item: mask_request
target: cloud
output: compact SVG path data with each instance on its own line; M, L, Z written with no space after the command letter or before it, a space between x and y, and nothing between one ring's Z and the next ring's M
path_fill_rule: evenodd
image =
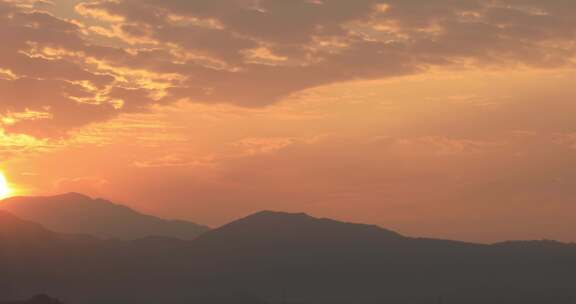
M26 155L32 153L44 152L50 150L53 146L53 145L44 140L39 140L27 135L9 135L4 132L0 129L0 142L2 143L0 146L0 157L3 161L11 158L15 156L21 156Z
M74 15L64 17L55 13L68 2L56 2L52 5L7 1L0 1L0 36L4 38L0 54L0 115L20 118L3 127L8 131L48 137L58 136L90 123L107 120L120 114L145 111L152 105L184 100L207 103L230 103L247 107L259 107L269 105L289 95L309 88L346 81L395 77L423 72L432 67L461 67L522 65L543 68L573 67L576 55L573 40L576 35L576 5L570 1L471 0L467 1L443 0L434 1L412 0L293 0L217 0L211 1L189 0L100 0L80 2ZM14 114L33 111L50 114L42 119L26 119Z

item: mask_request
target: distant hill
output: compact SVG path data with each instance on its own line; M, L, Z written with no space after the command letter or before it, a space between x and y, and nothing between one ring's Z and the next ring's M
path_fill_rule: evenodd
M303 213L290 213L267 211L263 211L238 220L208 232L201 236L195 243L201 246L248 247L284 247L292 248L337 247L357 247L374 246L375 243L397 241L403 238L400 234L371 225L345 223L327 219L317 219Z
M287 249L296 248L300 249L329 248L348 248L361 249L365 248L424 247L478 246L461 242L441 240L409 238L396 232L372 225L349 223L323 218L315 218L304 213L292 213L268 211L262 211L235 221L216 229L207 232L200 236L194 243L198 246L210 248L241 248L250 249L264 248Z
M10 245L15 245L19 244L24 245L36 243L36 242L49 240L57 238L56 234L35 223L23 220L5 211L0 211L0 244L5 246Z
M528 241L509 241L497 243L492 245L495 246L505 248L533 249L566 249L570 248L572 249L576 249L576 243L565 243L557 241L551 240L530 240Z
M47 197L14 197L0 202L0 210L5 210L21 218L39 223L48 229L61 233L76 234L86 234L104 238L121 239L134 239L155 236L171 237L190 240L195 238L202 233L208 230L208 228L191 222L178 220L167 220L141 213L124 206L100 199L94 199L78 193L71 193L62 195Z

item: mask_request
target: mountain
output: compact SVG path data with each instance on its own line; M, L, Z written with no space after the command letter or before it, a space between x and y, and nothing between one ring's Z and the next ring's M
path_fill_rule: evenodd
M71 193L62 195L47 197L17 197L6 199L0 203L0 209L7 211L21 218L39 223L48 229L61 233L93 235L99 237L117 239L134 239L152 236L163 236L184 239L193 239L209 229L207 227L195 224L191 222L176 220L167 220L140 213L127 207L100 199L94 199L78 193Z
M5 247L9 245L14 245L19 244L24 245L37 243L37 242L49 240L57 238L56 234L47 230L40 225L35 223L23 220L5 211L0 211L0 243Z
M268 211L262 211L230 223L202 234L194 243L199 246L211 248L234 248L238 249L263 248L285 250L295 248L301 249L352 248L356 249L371 248L418 247L442 247L479 246L462 242L406 237L396 232L373 225L349 223L323 218L315 218L304 213L292 213Z
M509 241L492 244L495 246L506 248L534 249L549 249L547 250L556 249L576 249L576 243L563 243L558 241L550 240L531 240L527 241Z
M395 242L403 238L400 234L371 225L345 223L327 219L317 219L303 213L288 213L268 211L262 211L205 233L197 239L196 243L202 246L247 247L285 248L344 247L360 247L371 246L375 243Z
M28 298L37 293L46 293L70 303L140 303L144 304L173 303L255 304L260 303L342 303L408 303L419 304L440 302L477 304L484 303L504 304L527 303L531 304L568 303L576 296L573 277L576 272L576 246L546 241L519 241L487 245L441 240L408 237L380 227L315 218L305 214L264 211L246 217L208 232L191 241L162 237L151 237L135 240L95 240L57 235L47 241L50 245L38 250L31 246L21 248L21 253L0 258L0 285L13 286L19 298ZM29 234L20 232L32 228L15 228L4 233L15 233L15 238L29 238ZM13 227L29 227L30 223L9 217Z

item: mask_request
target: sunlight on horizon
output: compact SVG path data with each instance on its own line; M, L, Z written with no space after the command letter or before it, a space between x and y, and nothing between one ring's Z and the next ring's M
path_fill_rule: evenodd
M0 199L4 199L9 197L10 196L12 192L10 188L6 178L3 172L1 170L0 172Z

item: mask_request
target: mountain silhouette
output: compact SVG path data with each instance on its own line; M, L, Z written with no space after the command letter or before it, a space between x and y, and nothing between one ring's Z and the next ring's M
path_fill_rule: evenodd
M6 246L19 244L24 245L33 244L38 242L56 239L58 235L46 229L38 224L20 219L12 214L4 211L0 211L0 244Z
M6 199L0 203L0 208L24 219L36 222L51 230L63 233L74 234L86 234L104 238L121 239L134 239L152 236L163 236L184 239L194 239L200 234L208 230L208 228L191 222L178 220L167 220L152 216L143 214L124 206L100 199L94 199L78 193L69 193L61 195L48 197L17 197Z
M33 235L46 233L55 237L45 239L45 247L26 246L17 248L8 256L0 257L1 279L16 287L24 299L40 292L64 299L69 303L97 304L102 303L289 303L415 303L438 303L440 297L447 303L541 304L568 303L576 296L573 275L576 271L576 249L574 245L548 241L510 241L491 245L409 237L377 226L348 223L327 219L319 219L305 214L263 211L238 220L208 232L193 240L182 240L166 237L151 237L135 240L103 240L59 235L41 227L6 214L0 225L0 231L16 239L22 238L36 242ZM3 229L3 223L12 223L10 229ZM0 238L0 248L5 248L3 242Z
M290 213L267 211L262 211L208 232L199 237L195 243L204 246L245 247L261 247L272 248L287 247L291 248L338 247L346 247L371 246L375 243L382 242L394 242L404 238L400 234L371 225L345 223L329 219L317 219L303 213Z
M576 249L576 243L563 243L558 241L550 240L529 240L527 241L509 241L497 243L492 246L496 246L505 248L536 249L566 249L570 248L572 249Z
M316 218L304 213L292 213L269 211L261 211L202 234L194 243L205 248L234 248L238 249L245 248L289 249L294 248L302 249L327 248L352 248L359 249L363 248L412 247L443 247L480 246L475 244L453 241L406 237L396 232L373 225L350 223L323 218Z

